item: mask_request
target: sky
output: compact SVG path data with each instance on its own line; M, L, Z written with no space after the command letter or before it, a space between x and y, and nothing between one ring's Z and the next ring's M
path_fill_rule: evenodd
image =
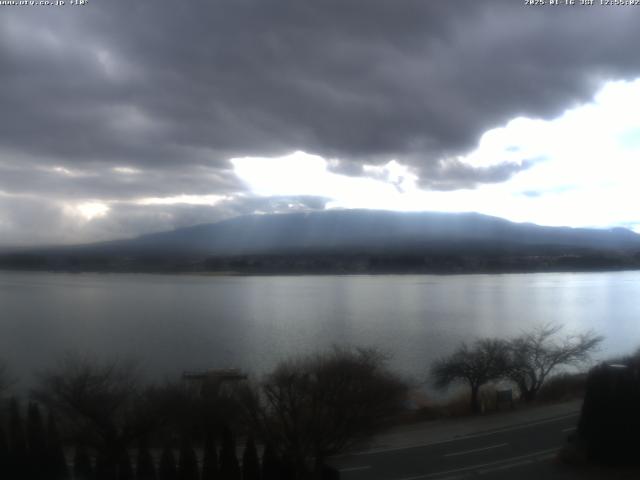
M207 0L173 1L89 0L83 5L15 5L3 0L0 10L0 246L78 243L128 237L249 214L346 208L368 208L409 211L479 212L520 222L605 228L622 226L640 232L639 156L640 152L640 5L592 5L526 5L524 0L322 0Z

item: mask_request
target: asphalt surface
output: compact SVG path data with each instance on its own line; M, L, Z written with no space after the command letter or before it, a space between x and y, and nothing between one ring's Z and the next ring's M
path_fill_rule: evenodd
M544 419L522 424L508 426L492 431L470 435L460 438L382 449L339 457L332 462L341 472L342 480L451 480L461 478L515 478L519 480L561 478L582 478L581 472L564 467L556 461L557 452L564 445L569 434L575 429L579 413L570 413L558 417Z

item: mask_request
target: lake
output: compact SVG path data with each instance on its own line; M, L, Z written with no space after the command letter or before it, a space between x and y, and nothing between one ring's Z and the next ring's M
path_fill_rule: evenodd
M108 358L125 356L139 359L142 370L153 376L173 375L185 370L228 367L239 367L253 373L265 372L280 360L295 354L327 348L333 344L376 345L392 355L391 366L416 380L423 380L432 360L451 351L459 342L481 336L509 337L544 322L561 322L567 332L593 329L606 337L598 357L628 353L640 347L640 272L477 275L283 276L224 276L0 272L0 353L23 387L30 385L32 373L49 367L64 351L78 351Z

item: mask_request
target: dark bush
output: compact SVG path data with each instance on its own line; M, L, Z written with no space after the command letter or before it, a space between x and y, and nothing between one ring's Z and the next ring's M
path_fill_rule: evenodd
M578 374L572 374L567 373L554 376L548 379L539 391L537 399L542 402L559 402L583 397L585 392L587 375L582 373Z
M118 476L118 459L113 457L102 454L98 454L98 458L96 458L96 466L95 470L96 474L96 480L117 480Z
M117 480L118 466L117 459L111 456L100 453L97 457L96 461L95 470L95 476L96 480Z
M586 446L588 459L614 465L640 464L640 458L637 453L637 433L640 429L640 369L630 361L624 364L601 365L592 369L587 377L585 397L578 426L578 436Z
M321 470L321 479L324 480L338 480L340 479L340 475L339 471L335 468L330 466L324 465Z
M93 466L89 454L84 446L77 446L75 451L74 460L73 470L74 474L74 480L93 480L94 476Z
M34 480L48 480L49 467L48 463L46 434L44 425L38 404L30 403L27 410L27 437L30 478Z
M242 469L242 476L243 480L259 480L260 476L260 467L255 443L252 436L248 436L243 454Z
M156 470L154 462L148 447L147 437L143 437L139 442L137 458L136 480L156 480Z
M122 454L118 463L118 480L133 480L134 477L130 457L127 451L124 451Z
M229 428L225 427L222 434L222 444L220 456L220 477L224 480L239 480L241 476L240 468L236 454L236 446L234 437Z
M199 477L197 457L192 445L187 439L183 439L180 450L179 461L178 476L180 480L198 480Z
M270 444L286 465L292 468L297 478L304 478L312 473L327 458L359 445L384 425L385 421L402 411L406 400L407 387L403 380L388 369L386 356L376 349L336 348L329 351L309 355L281 363L258 385L248 388L241 399L249 425L264 442Z
M278 480L280 477L280 465L279 460L273 448L269 445L267 445L263 452L261 469L262 471L262 480Z
M8 478L20 478L28 468L28 455L23 423L18 401L14 397L10 403L9 434L9 447Z
M63 444L58 431L57 424L52 412L49 412L47 422L46 444L47 454L47 465L48 473L47 480L66 480L69 476L69 470L63 448Z
M212 433L208 433L205 440L203 456L202 480L214 480L219 478L218 459L214 435Z
M7 467L9 464L9 449L4 432L0 425L0 466L2 472L5 472Z
M159 468L158 475L159 480L178 480L178 474L174 455L172 450L170 446L166 446L163 450L161 455Z

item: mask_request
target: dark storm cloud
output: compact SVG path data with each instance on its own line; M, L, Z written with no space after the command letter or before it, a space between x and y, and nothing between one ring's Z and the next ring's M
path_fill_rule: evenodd
M17 8L7 12L1 49L3 84L0 100L7 114L2 118L2 145L71 161L121 161L138 164L218 162L235 155L272 155L298 149L346 159L410 158L418 165L437 161L442 154L462 152L474 146L482 132L516 115L550 116L593 94L594 81L611 75L639 75L640 60L631 47L640 37L630 9L579 8L526 8L519 2L442 2L404 1L402 5L384 0L311 2L226 0L185 2L98 2L73 12Z
M215 168L211 166L173 164L158 168L133 169L102 164L83 165L78 163L67 169L57 164L43 165L36 162L8 162L3 164L0 160L0 191L13 195L28 192L36 192L39 196L68 200L79 199L130 200L152 197L162 197L173 194L207 195L212 193L212 185L217 195L223 195L235 192L241 187L233 173L228 169Z
M639 43L638 9L619 7L526 7L520 1L328 0L309 3L297 0L212 0L135 2L94 0L86 7L0 7L0 192L58 198L98 198L114 200L148 196L237 193L243 189L229 173L228 157L249 155L270 156L301 150L341 160L331 168L346 174L362 175L362 163L385 163L393 158L414 168L427 188L452 189L505 180L527 163L476 169L444 159L472 150L483 132L519 115L550 117L590 98L604 79L640 77L640 58L633 47ZM134 167L144 174L126 176L112 172L114 167ZM50 169L57 165L86 174L66 177Z
M433 190L453 190L461 188L473 188L480 184L484 184L497 183L505 181L515 174L529 168L535 164L538 160L525 159L519 162L505 162L495 165L484 167L474 167L464 163L454 157L447 160L439 162L436 166L424 169L425 177L422 182L429 188Z

